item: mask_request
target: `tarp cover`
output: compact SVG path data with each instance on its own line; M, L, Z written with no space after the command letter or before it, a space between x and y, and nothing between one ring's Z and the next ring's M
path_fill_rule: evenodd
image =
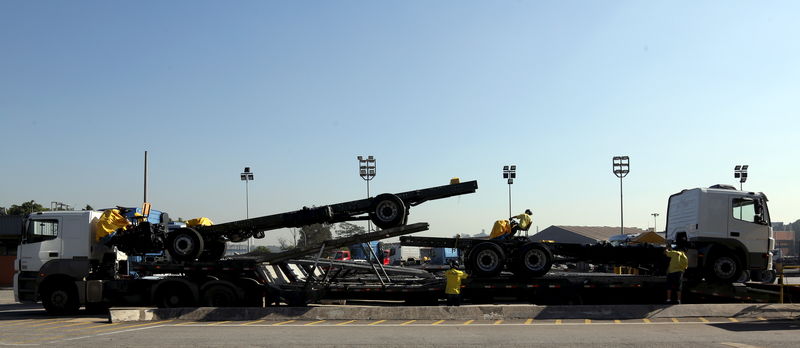
M500 236L510 233L511 229L510 220L498 220L494 223L489 239L493 239Z
M665 244L665 238L660 235L656 233L652 232L647 232L639 235L632 239L631 238L631 242L638 243L663 244Z
M125 217L121 215L119 209L111 209L103 212L103 213L99 219L97 225L96 240L99 241L103 238L111 234L118 229L126 227L131 224Z
M199 217L201 218L197 218L186 221L186 223L187 227L202 226L209 226L213 225L213 223L209 218L203 217Z

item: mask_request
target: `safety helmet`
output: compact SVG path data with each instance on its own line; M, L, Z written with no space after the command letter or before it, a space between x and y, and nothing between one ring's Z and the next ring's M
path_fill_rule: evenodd
M530 209L526 209L525 212L525 214L530 215L532 215L532 211Z

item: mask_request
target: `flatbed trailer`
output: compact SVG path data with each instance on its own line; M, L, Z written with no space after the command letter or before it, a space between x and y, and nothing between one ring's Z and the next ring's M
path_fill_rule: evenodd
M401 226L408 222L410 208L431 200L441 199L475 192L478 188L477 181L462 182L455 182L451 184L392 194L386 193L369 198L315 207L304 207L299 210L207 226L184 227L171 231L167 229L165 220L160 224L152 224L146 221L136 222L133 227L118 232L108 244L116 246L122 251L129 254L140 254L167 250L174 261L217 261L225 255L226 242L241 242L251 237L263 238L266 231L290 227L299 227L319 223L334 223L346 221L371 220L378 228L386 229Z
M524 237L515 237L504 239L455 238L404 236L400 238L401 245L454 248L464 250L466 268L477 277L494 277L507 270L522 278L541 277L548 273L554 263L583 262L599 264L628 266L647 271L652 274L664 274L668 261L664 254L664 247L645 244L626 246L614 246L610 244L598 244L590 245L570 243L559 243L548 241L537 241Z

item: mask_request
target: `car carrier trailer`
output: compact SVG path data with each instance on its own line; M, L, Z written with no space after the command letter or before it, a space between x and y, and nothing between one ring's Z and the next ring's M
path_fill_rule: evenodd
M259 293L270 289L262 265L269 264L285 267L286 260L314 254L322 255L325 250L422 231L428 228L427 223L406 225L410 207L432 200L475 192L477 181L460 183L455 179L452 184L393 194L382 194L375 197L209 226L182 227L175 230L168 230L169 216L165 213L160 214L160 222L151 222L145 205L143 216L126 229L117 230L106 242L97 240L97 225L103 211L62 211L40 212L29 215L17 253L14 281L15 296L20 303L41 301L49 313L75 312L79 307L102 308L111 304L148 303L169 307L191 304L215 304L238 305L255 303ZM221 260L227 242L241 241L251 236L263 237L264 231L285 227L371 219L381 230L367 234L327 241L301 249L244 260ZM169 261L140 263L133 269L142 278L134 279L128 274L127 256L165 251L172 257ZM288 286L285 293L292 294Z

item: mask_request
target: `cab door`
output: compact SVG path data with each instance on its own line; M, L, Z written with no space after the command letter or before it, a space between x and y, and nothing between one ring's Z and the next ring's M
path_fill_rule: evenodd
M18 246L18 261L16 267L19 272L38 272L45 263L51 260L60 258L63 252L62 243L60 236L60 229L63 225L60 217L41 217L39 218L29 219L27 227L23 235L22 243Z
M747 253L769 253L769 247L770 229L768 217L763 212L763 204L760 199L751 197L735 197L731 199L731 214L728 225L728 232L730 238L738 240L747 247Z

